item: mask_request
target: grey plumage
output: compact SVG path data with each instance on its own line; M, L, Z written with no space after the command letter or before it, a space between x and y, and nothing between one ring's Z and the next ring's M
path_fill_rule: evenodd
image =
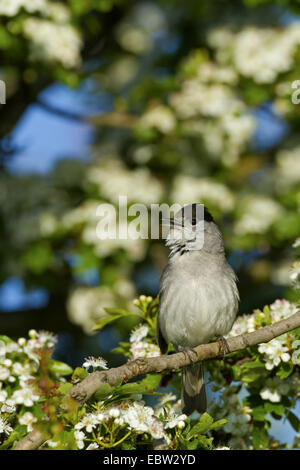
M159 308L157 326L157 339L162 352L166 352L168 343L172 343L177 351L206 343L214 336L223 336L229 332L235 319L238 307L239 296L236 284L236 275L226 260L222 235L209 212L204 208L203 218L195 217L194 210L201 205L191 205L185 207L185 212L179 211L175 216L166 243L171 249L168 263L163 272L161 278L159 298ZM206 408L206 398L203 368L203 364L199 363L183 368L182 374L182 406L184 413L189 414L196 410L202 413Z

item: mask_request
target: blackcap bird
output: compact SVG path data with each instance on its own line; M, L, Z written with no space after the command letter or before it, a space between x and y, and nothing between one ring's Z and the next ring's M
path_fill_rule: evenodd
M187 351L198 345L207 343L215 336L222 339L231 329L237 313L239 300L239 295L236 283L237 279L235 273L226 260L224 249L224 244L221 233L213 218L205 206L201 204L192 204L184 207L176 213L173 219L169 219L170 226L166 240L166 244L170 249L170 254L168 262L161 276L159 298L159 306L157 322L157 340L162 353L167 351L168 343L172 343L176 351ZM201 414L207 409L203 364L199 362L183 368L182 373L182 384L181 401L183 412L188 415L196 410Z

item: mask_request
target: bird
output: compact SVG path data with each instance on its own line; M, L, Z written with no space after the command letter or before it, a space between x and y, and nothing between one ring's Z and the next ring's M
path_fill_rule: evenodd
M230 332L237 314L239 302L239 294L236 275L226 258L223 238L220 230L211 214L203 204L194 203L185 206L175 213L174 217L169 219L163 219L163 223L167 222L169 227L166 243L170 250L168 261L162 273L160 281L158 314L156 331L158 344L162 354L166 354L169 342L174 346L175 351L192 352L195 346L209 342L213 337L217 337L223 347L227 346L224 336ZM201 415L207 408L203 363L193 361L189 366L183 367L182 372L181 406L184 414L189 415L197 410Z

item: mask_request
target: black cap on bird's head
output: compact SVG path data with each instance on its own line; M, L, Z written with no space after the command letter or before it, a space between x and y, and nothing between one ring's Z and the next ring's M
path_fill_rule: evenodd
M207 222L214 222L214 220L212 216L206 207L202 204L193 203L185 206L181 209L175 214L175 218L180 218L187 220L192 225L196 225L199 221L203 220Z
M194 203L185 206L175 213L174 217L169 219L163 218L162 221L167 223L171 227L179 226L183 227L185 224L195 226L201 221L214 222L214 220L212 216L208 210L203 204Z

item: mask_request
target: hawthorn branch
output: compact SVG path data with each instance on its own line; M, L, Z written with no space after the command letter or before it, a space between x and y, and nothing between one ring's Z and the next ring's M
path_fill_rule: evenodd
M164 371L176 371L182 367L190 365L192 361L184 351L170 355L163 355L158 357L142 358L129 361L121 366L104 371L97 371L92 373L81 382L75 385L64 398L61 407L65 410L69 410L84 403L104 384L114 385L119 382L125 382L136 377L150 373L160 373ZM257 330L253 332L233 337L227 338L228 350L228 354L234 352L244 349L248 347L268 342L275 338L300 326L300 310L293 315L285 319ZM16 444L14 450L31 450L36 449L46 440L42 433L35 429ZM194 350L197 355L193 363L215 358L221 355L220 346L218 342L196 346Z

